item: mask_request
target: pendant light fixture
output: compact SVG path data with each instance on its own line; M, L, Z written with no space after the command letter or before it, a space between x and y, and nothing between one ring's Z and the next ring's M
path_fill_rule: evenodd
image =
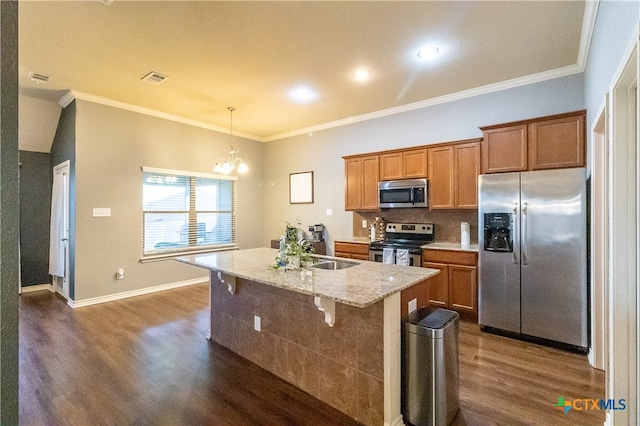
M231 146L229 153L229 157L225 158L220 158L214 167L214 171L219 173L228 174L233 171L237 168L239 173L245 173L249 170L247 166L240 157L235 157L233 156L239 153L239 148ZM228 107L230 114L230 135L233 136L233 113L236 109L233 107Z

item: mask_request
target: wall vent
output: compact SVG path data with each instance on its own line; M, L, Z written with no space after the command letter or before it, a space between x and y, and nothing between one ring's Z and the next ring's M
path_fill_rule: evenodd
M46 75L40 73L30 72L27 77L28 79L37 83L47 83L50 77Z
M168 79L169 79L169 77L153 71L143 77L141 80L151 84L155 84L156 85L161 83Z

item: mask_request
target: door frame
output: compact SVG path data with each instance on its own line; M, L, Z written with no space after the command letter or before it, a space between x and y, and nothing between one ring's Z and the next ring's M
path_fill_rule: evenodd
M589 362L595 369L606 370L607 361L608 331L608 279L607 259L609 258L607 240L609 234L608 219L609 192L608 187L609 136L608 123L608 100L606 96L597 113L591 131L592 140L591 175L591 208L590 215L591 219L590 232L591 237L590 246L591 260L590 277L591 289L590 300L591 322L591 342L589 354Z
M638 258L640 238L639 234L640 224L637 217L640 194L638 190L638 177L640 166L637 147L638 137L638 33L621 63L612 81L609 97L610 114L609 119L610 138L609 143L609 178L608 187L609 195L608 224L609 228L608 291L608 361L606 379L606 398L617 401L623 398L626 402L626 410L607 410L605 424L638 424L638 342L638 291L637 286L639 278Z
M69 194L70 160L67 160L53 167L53 177L59 174L66 176L64 180L66 198L64 201L64 213L66 246L65 247L65 274L63 278L62 287L58 287L58 281L56 277L52 275L52 284L54 292L58 293L68 300L69 298L70 254L70 243L69 239L70 231L70 198Z

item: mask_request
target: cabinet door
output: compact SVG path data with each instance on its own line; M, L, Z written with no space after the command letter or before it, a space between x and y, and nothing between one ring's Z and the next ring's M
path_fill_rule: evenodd
M409 150L403 152L403 178L427 178L427 148L422 148L420 149Z
M448 265L448 272L449 284L448 289L449 305L451 309L473 313L477 312L477 267L457 265Z
M429 209L454 209L454 163L453 146L444 146L446 147L428 148L429 194Z
M583 167L585 163L585 119L584 115L575 116L530 123L529 140L529 169L534 170L573 167Z
M459 209L478 209L477 193L477 182L480 171L480 144L477 142L466 144L454 145L454 177L455 207Z
M345 159L345 210L356 210L360 208L362 203L362 176L363 172L362 167L362 158Z
M428 298L430 306L437 306L447 308L449 303L448 298L448 283L449 279L448 274L448 264L430 263L423 263L423 267L440 270L440 273L428 279Z
M527 170L527 124L483 130L482 155L482 169L483 173L491 173L506 172L523 171Z
M368 260L369 245L365 243L357 243L339 242L335 241L334 244L334 255L337 257L354 258L352 259Z
M379 156L374 156L362 157L362 193L360 210L378 210L378 195L379 161Z
M395 152L393 153L385 154L381 154L379 162L380 164L380 181L399 179L403 178L403 159L402 152Z

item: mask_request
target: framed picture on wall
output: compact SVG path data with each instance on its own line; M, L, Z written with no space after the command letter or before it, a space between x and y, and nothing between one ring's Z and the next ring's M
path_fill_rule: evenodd
M289 176L289 192L290 204L312 204L314 201L313 176L313 171L292 173Z

